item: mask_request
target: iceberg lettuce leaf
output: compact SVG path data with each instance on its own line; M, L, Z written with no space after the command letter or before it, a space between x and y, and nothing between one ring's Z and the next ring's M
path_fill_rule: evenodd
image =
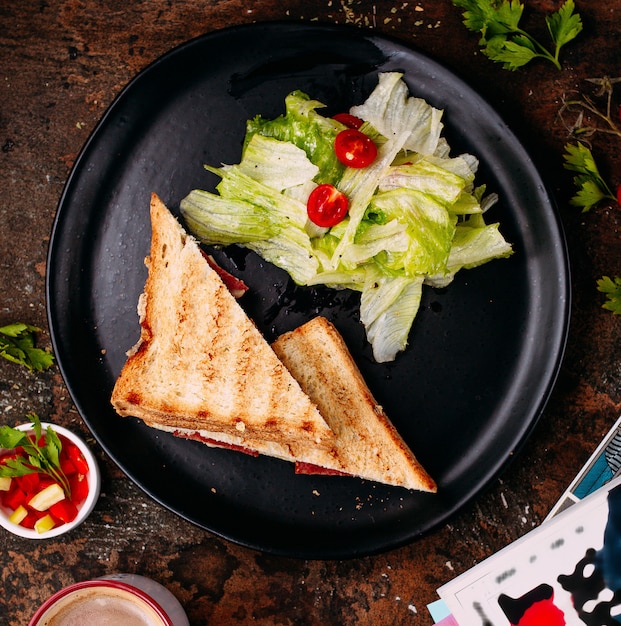
M241 244L264 239L271 237L279 231L280 227L271 212L255 204L235 199L228 199L216 194L200 190L193 190L180 203L181 213L189 230L204 243L225 245L235 243Z
M241 171L248 176L261 183L280 191L303 185L312 180L319 172L319 168L309 160L305 152L300 148L291 143L260 135L253 135L248 143L239 166Z
M327 182L336 185L342 176L345 169L344 165L339 162L334 152L333 145L335 136L346 127L331 118L325 117L316 112L316 108L324 108L324 104L316 100L311 100L309 96L300 91L294 91L285 98L285 114L271 120L258 116L247 122L244 150L254 134L259 134L290 143L305 151L308 157L319 169L322 182Z
M372 346L374 358L379 363L393 361L398 353L405 349L413 322L419 310L422 293L423 277L414 278L399 278L391 280L381 279L367 288L361 295L361 304L360 308L361 316L366 329L367 337Z
M403 74L398 72L387 72L379 75L378 85L363 104L351 108L350 113L370 123L383 135L388 138L408 131L408 138L403 146L408 150L425 155L432 155L436 151L443 127L441 120L444 111L434 108L423 99L410 96L407 85L402 80Z

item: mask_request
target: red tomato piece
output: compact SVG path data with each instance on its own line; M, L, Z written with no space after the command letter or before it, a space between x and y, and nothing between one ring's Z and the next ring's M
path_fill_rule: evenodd
M41 479L40 475L36 473L32 473L16 478L17 481L21 489L27 494L33 495L38 492L40 487Z
M71 500L66 499L52 505L49 509L49 511L53 517L63 523L67 523L73 521L77 515L78 511L76 506Z
M309 219L315 224L321 227L331 227L341 222L347 214L349 202L346 196L332 185L325 183L317 186L310 194L307 203L307 211Z
M363 168L373 163L377 155L377 146L370 137L356 129L349 128L337 134L334 144L335 153L339 161L350 167L357 168Z
M621 206L621 183L617 188L616 197L617 195L617 201L620 206Z
M60 457L60 467L64 474L68 477L76 473L77 471L76 467L64 452L64 449Z
M43 511L39 511L35 509L28 507L29 514L29 518L30 516L34 516L35 519L40 519L45 516L49 513L49 509Z
M27 494L17 485L17 481L13 480L11 489L7 492L3 492L1 499L2 504L13 511L21 505L25 505L31 496Z
M68 458L69 458L75 467L78 472L82 474L87 474L89 470L88 464L85 458L82 453L76 445L71 442L67 441L64 446L63 446L67 453Z
M333 116L333 119L341 123L349 128L359 129L363 125L363 120L351 114L347 113L340 113Z
M55 482L50 476L43 474L39 474L39 484L36 493L46 488Z
M77 474L70 477L69 480L71 491L71 500L75 505L79 505L88 497L89 487L87 477L81 474Z
M37 517L33 512L29 512L27 516L21 521L19 525L25 528L32 529L33 529L36 522L38 518Z

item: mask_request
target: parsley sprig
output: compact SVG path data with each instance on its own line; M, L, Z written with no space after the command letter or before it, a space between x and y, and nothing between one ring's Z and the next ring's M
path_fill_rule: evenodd
M604 276L596 282L598 290L606 295L606 299L602 307L618 315L621 315L621 277L616 277L612 280L609 276Z
M62 442L51 426L47 427L44 437L42 438L42 425L36 413L31 413L26 416L33 423L34 439L27 432L4 425L0 429L0 448L7 450L15 450L21 448L22 452L16 456L10 456L0 463L0 477L16 477L38 473L46 474L61 485L67 497L70 498L71 492L69 481L60 465L60 453L62 449Z
M600 202L609 200L621 203L621 184L618 188L616 196L601 175L589 146L593 136L600 133L621 138L621 127L613 114L613 92L615 85L621 83L621 77L613 78L605 76L601 78L589 78L585 80L598 87L592 96L580 93L574 99L565 99L559 111L559 118L576 141L576 145L569 144L565 145L564 168L577 173L573 180L578 191L571 200L571 204L583 208L583 212L588 211Z
M54 357L52 353L42 349L35 347L35 334L41 330L40 328L20 322L16 322L2 327L0 327L0 356L14 363L23 365L32 370L42 371L51 367L54 361Z
M454 5L463 9L464 24L471 31L481 33L480 45L484 54L492 60L503 64L503 68L514 71L536 58L541 58L553 63L556 68L561 69L559 58L560 50L563 46L572 40L582 31L583 25L579 14L574 12L575 5L573 0L566 0L559 10L545 18L554 49L552 53L530 34L519 26L524 7L518 0L453 0Z
M578 192L569 200L573 206L582 207L583 212L587 212L604 200L616 201L616 197L600 173L591 151L582 141L575 144L565 144L564 168L577 173L573 180Z

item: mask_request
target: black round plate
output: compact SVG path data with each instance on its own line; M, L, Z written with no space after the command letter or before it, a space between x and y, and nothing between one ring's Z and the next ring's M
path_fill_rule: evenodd
M267 552L309 558L345 558L374 553L404 544L444 522L492 481L527 436L544 408L560 365L568 326L569 292L565 243L555 210L534 165L515 136L489 105L452 73L416 50L357 29L307 24L271 23L230 28L195 39L169 52L139 74L115 100L84 147L63 190L49 250L47 294L53 345L61 371L77 408L102 447L132 480L154 499L189 521L232 541ZM440 488L436 495L417 493L351 478L295 476L291 464L208 447L153 431L134 418L119 418L109 404L110 393L128 350L140 336L136 305L147 275L143 262L150 244L149 197L155 191L177 215L180 200L193 188L213 188L214 181L202 165L238 162L246 120L258 114L271 118L283 112L285 95L298 88L326 104L329 115L361 102L371 91L381 71L402 71L412 93L445 110L445 134L455 153L467 151L481 159L478 181L501 196L492 216L515 249L513 257L460 273L448 289L425 289L422 306L411 333L409 347L392 364L375 364L358 318L358 296L349 292L295 288L282 272L236 246L219 254L220 262L245 280L251 289L241 302L269 340L320 313L330 318L342 332L371 389Z

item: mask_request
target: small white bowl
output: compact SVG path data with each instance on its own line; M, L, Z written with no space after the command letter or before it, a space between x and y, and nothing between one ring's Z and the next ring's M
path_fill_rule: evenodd
M85 520L92 511L99 497L101 485L101 478L98 465L94 456L84 441L72 432L61 426L48 423L40 423L44 433L50 425L58 435L62 435L78 447L88 463L89 471L87 476L89 491L86 499L78 508L78 513L74 520L54 527L48 531L40 533L34 529L25 528L8 520L12 511L0 504L0 525L12 533L21 537L31 539L49 539L66 533L75 528ZM34 432L32 422L14 427L19 430Z

